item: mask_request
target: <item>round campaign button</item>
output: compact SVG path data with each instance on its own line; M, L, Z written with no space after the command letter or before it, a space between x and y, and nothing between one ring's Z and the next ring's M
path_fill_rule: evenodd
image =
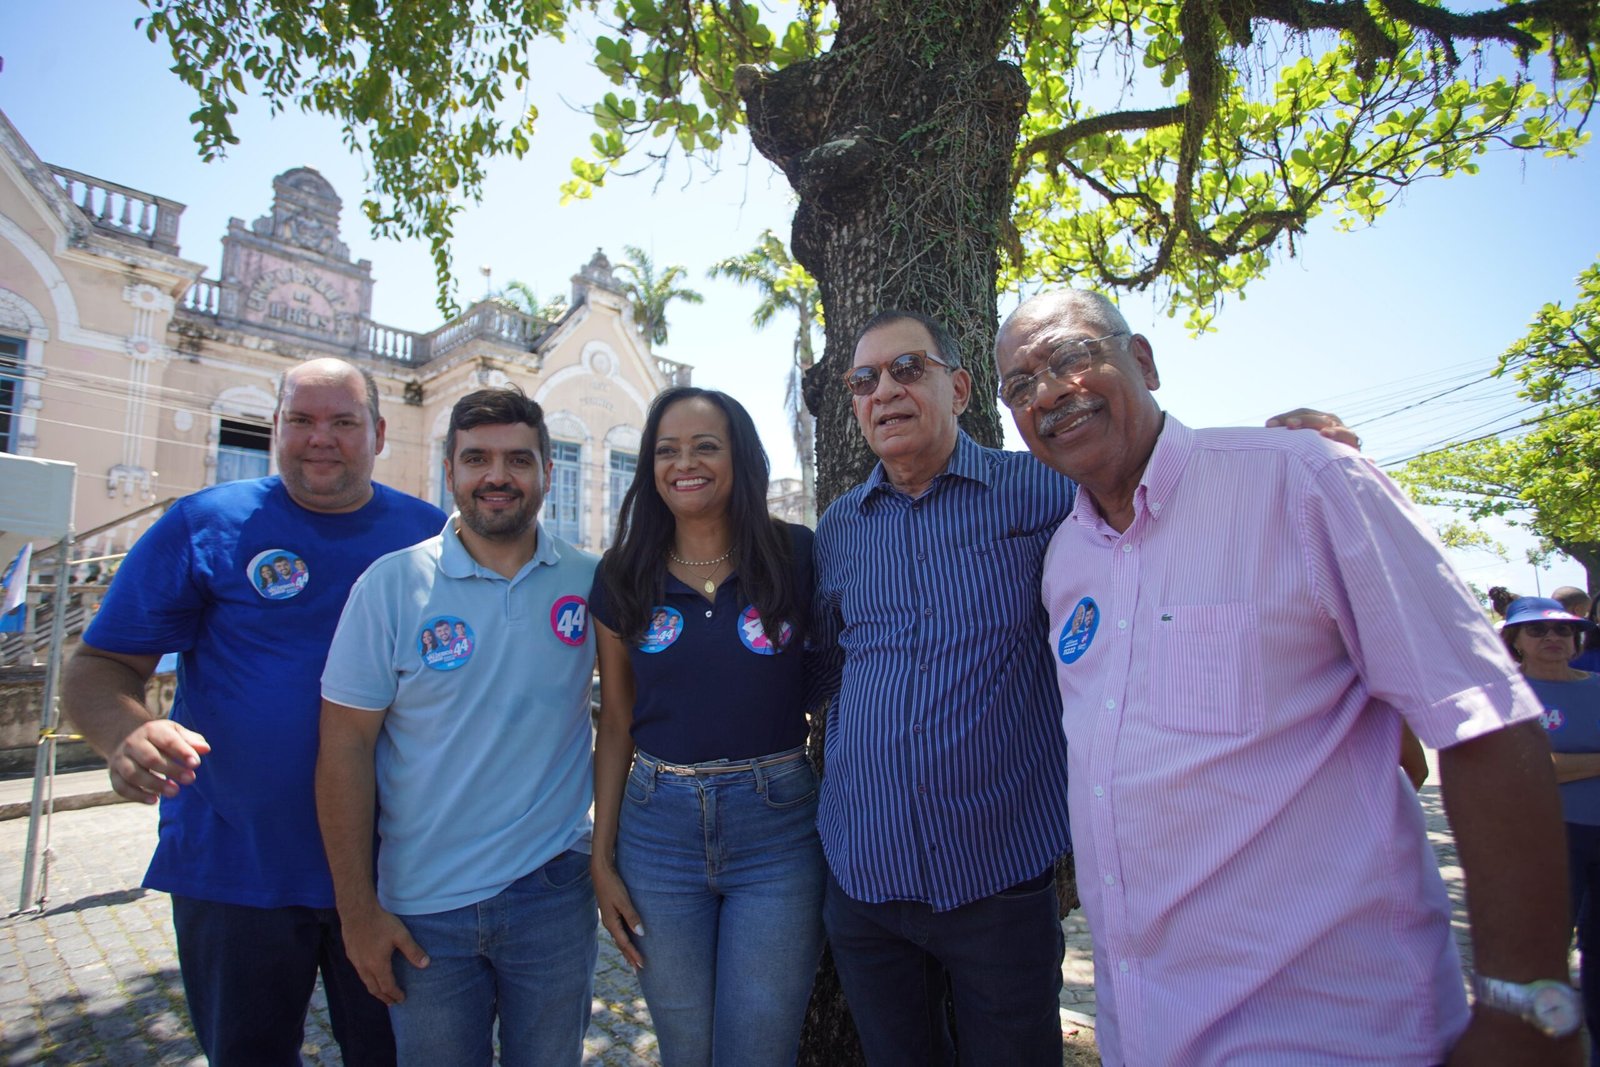
M738 631L741 642L749 650L760 655L772 655L784 649L793 636L793 627L786 621L781 624L777 641L772 641L766 634L757 608L752 604L741 613L738 622Z
M461 619L451 616L438 616L425 624L418 634L418 646L424 666L434 670L448 671L457 669L465 665L475 650L475 633L468 623Z
M571 646L581 646L585 641L587 632L588 612L586 601L581 597L574 595L567 595L554 602L550 615L551 627L556 637L565 644Z
M309 571L303 558L296 551L278 548L271 548L258 553L251 559L247 569L247 577L253 589L263 598L271 600L285 600L297 596L305 587L309 578Z
M652 609L652 617L640 647L641 652L653 654L661 652L675 643L682 633L684 624L683 616L679 611L669 606L659 605Z
M1081 657L1090 646L1097 630L1099 613L1095 601L1088 596L1079 601L1063 626L1058 642L1058 656L1063 664L1071 664Z

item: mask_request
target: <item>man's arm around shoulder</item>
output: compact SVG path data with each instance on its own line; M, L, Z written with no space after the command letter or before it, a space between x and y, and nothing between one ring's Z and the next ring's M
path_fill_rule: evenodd
M159 661L159 656L109 652L86 644L80 646L64 670L62 704L67 718L97 753L106 759L113 790L128 799L148 804L177 794L181 786L191 784L210 745L202 735L168 719L152 716L145 702L145 685Z
M375 747L386 713L350 707L324 699L322 703L319 750L315 779L318 820L331 871L346 953L370 993L386 1004L397 1004L405 998L394 978L393 955L398 950L416 967L427 967L428 959L399 918L383 909L377 899L373 873L373 851L375 795Z
M1465 877L1475 969L1480 974L1521 984L1545 978L1568 983L1567 948L1570 929L1564 826L1546 738L1537 720L1525 721L1439 751L1441 786ZM1578 1035L1555 1042L1518 1017L1496 1009L1474 1006L1471 1024L1451 1054L1451 1067L1566 1064L1577 1067L1582 1044Z

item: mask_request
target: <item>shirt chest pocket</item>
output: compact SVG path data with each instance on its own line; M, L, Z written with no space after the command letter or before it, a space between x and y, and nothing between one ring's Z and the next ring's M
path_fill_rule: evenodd
M1149 653L1150 716L1156 723L1179 732L1212 735L1247 735L1261 728L1264 716L1263 667L1256 609L1251 603L1157 606L1149 623L1152 635Z
M1025 627L1041 618L1043 609L1040 590L1042 558L1046 538L1036 535L1024 535L957 548L942 565L947 593L964 618L996 630L1010 630Z

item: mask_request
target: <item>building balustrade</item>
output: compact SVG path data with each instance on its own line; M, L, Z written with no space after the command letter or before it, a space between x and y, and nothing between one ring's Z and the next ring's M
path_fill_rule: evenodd
M71 201L78 207L98 230L138 241L154 249L177 255L179 222L185 206L180 203L65 168L52 166L51 170Z
M220 282L209 279L201 278L195 280L180 300L179 307L185 311L214 317L219 313L222 288Z
M670 360L655 355L655 362L658 369L666 380L668 387L688 386L691 384L692 366Z

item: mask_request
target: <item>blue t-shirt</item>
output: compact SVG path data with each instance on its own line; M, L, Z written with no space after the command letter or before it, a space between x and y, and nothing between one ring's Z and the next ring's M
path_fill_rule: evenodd
M1541 721L1545 726L1553 751L1559 753L1600 753L1600 675L1590 674L1581 680L1564 682L1525 678L1546 709ZM1600 826L1600 776L1564 783L1559 786L1565 822Z
M1592 650L1584 651L1568 664L1575 669L1593 672L1600 672L1600 647Z
M669 574L666 579L665 603L656 606L643 643L629 648L635 683L632 734L636 748L668 763L689 764L722 759L751 759L792 749L806 743L806 655L791 629L774 637L765 633L758 613L742 592L737 572L719 586L713 602ZM813 594L812 531L789 523L794 589L802 604ZM589 600L594 617L615 632L618 621L599 573Z
M569 849L589 852L593 741L589 704L594 655L585 600L598 560L540 529L536 554L510 579L478 564L461 544L452 519L440 536L379 559L356 584L332 642L322 680L322 695L332 702L385 714L376 749L379 847L377 891L382 906L399 915L437 914L486 900Z
M333 631L353 582L375 558L438 533L445 516L434 506L378 484L365 507L336 515L302 509L275 477L222 484L179 500L134 544L83 639L88 645L111 652L141 655L181 653L172 719L204 735L211 746L193 783L161 803L159 841L144 883L148 888L214 901L260 907L333 906L332 887L316 819L313 782L320 710L319 679Z

